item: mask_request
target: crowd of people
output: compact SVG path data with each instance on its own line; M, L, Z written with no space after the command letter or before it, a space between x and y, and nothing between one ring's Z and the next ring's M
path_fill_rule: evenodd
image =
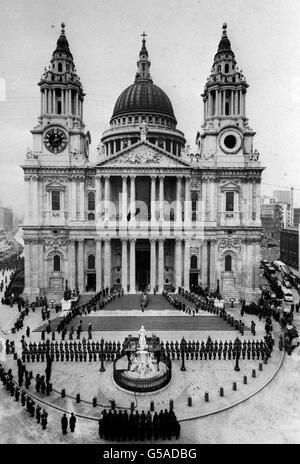
M30 383L30 378L32 377L32 373L29 373L26 369L24 365L18 365L19 385L14 381L14 377L11 368L6 372L2 364L0 364L0 379L8 392L9 392L11 396L15 398L15 401L19 403L21 407L26 407L28 414L33 418L35 417L38 424L41 424L42 429L46 429L48 421L48 414L44 408L43 412L41 408L34 400L25 390L21 388L23 381L23 377L25 374L25 388L29 389Z
M180 425L173 410L172 409L163 411L161 410L159 414L156 411L152 416L149 410L146 415L144 411L140 413L131 411L129 415L126 409L125 411L120 410L118 411L110 409L107 413L105 408L102 413L102 417L99 421L99 436L105 440L120 441L133 440L137 441L152 440L150 439L158 440L159 438L171 440L174 435L178 439L180 435Z

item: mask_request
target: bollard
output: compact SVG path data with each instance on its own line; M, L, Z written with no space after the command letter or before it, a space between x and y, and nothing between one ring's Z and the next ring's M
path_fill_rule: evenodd
M76 403L80 403L80 394L77 394L76 397Z
M243 379L243 383L246 384L247 384L247 376L244 376Z
M150 404L150 411L154 411L154 401L151 401Z
M256 370L254 369L252 369L252 377L255 378L256 376Z
M259 371L262 371L263 369L263 364L261 363L259 363Z
M131 412L133 413L134 409L135 409L134 402L131 402L130 407Z
M188 406L191 407L192 405L192 399L189 395L188 400Z
M171 399L169 402L169 409L170 411L174 409L174 400Z
M236 391L237 389L237 383L235 382L233 382L233 391Z
M14 353L13 359L15 360L19 359L17 357L17 353Z
M93 405L93 407L97 407L97 397L93 397L92 403Z
M114 410L115 408L115 401L113 400L109 401L111 402L111 409Z
M222 387L220 387L220 396L223 397L224 397L224 388Z
M62 389L61 392L61 397L64 398L65 396L65 389Z
M205 402L209 402L209 393L207 392L206 391L204 396Z

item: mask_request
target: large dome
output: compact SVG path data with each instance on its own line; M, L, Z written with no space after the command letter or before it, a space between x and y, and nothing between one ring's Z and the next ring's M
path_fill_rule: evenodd
M137 79L134 84L131 85L124 90L118 98L114 108L112 119L130 113L138 113L142 112L144 113L159 114L170 117L176 121L170 100L164 91L157 86L149 79Z

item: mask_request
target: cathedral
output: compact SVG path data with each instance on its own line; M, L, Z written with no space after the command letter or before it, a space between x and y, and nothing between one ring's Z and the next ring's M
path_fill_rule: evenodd
M142 33L142 46L139 54L134 82L122 92L116 101L108 130L104 132L98 145L96 161L90 162L89 155L91 137L83 122L84 94L63 25L48 69L44 71L38 84L40 89L40 114L37 125L32 129L33 145L26 153L23 166L26 196L26 208L24 222L25 285L24 294L30 301L41 295L60 302L65 288L78 289L81 293L97 291L104 287L123 289L125 294L146 290L161 293L163 289L174 291L182 286L189 290L198 285L219 290L224 298L245 298L247 302L256 300L259 295L259 270L261 233L260 210L260 187L262 170L258 152L253 146L254 130L249 126L246 109L247 82L235 59L225 24L211 70L203 91L203 124L196 133L196 149L190 154L183 132L179 130L171 101L163 90L154 84L150 71L150 62L146 44L146 35Z

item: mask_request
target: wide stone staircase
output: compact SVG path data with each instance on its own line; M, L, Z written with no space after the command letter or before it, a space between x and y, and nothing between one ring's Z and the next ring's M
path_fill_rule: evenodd
M105 310L111 310L109 311L120 310L128 311L133 310L141 310L140 304L141 298L141 294L133 294L129 295L125 295L120 297L117 297L110 303L105 307ZM145 309L145 312L151 310L174 310L174 309L163 295L149 295L148 305Z

